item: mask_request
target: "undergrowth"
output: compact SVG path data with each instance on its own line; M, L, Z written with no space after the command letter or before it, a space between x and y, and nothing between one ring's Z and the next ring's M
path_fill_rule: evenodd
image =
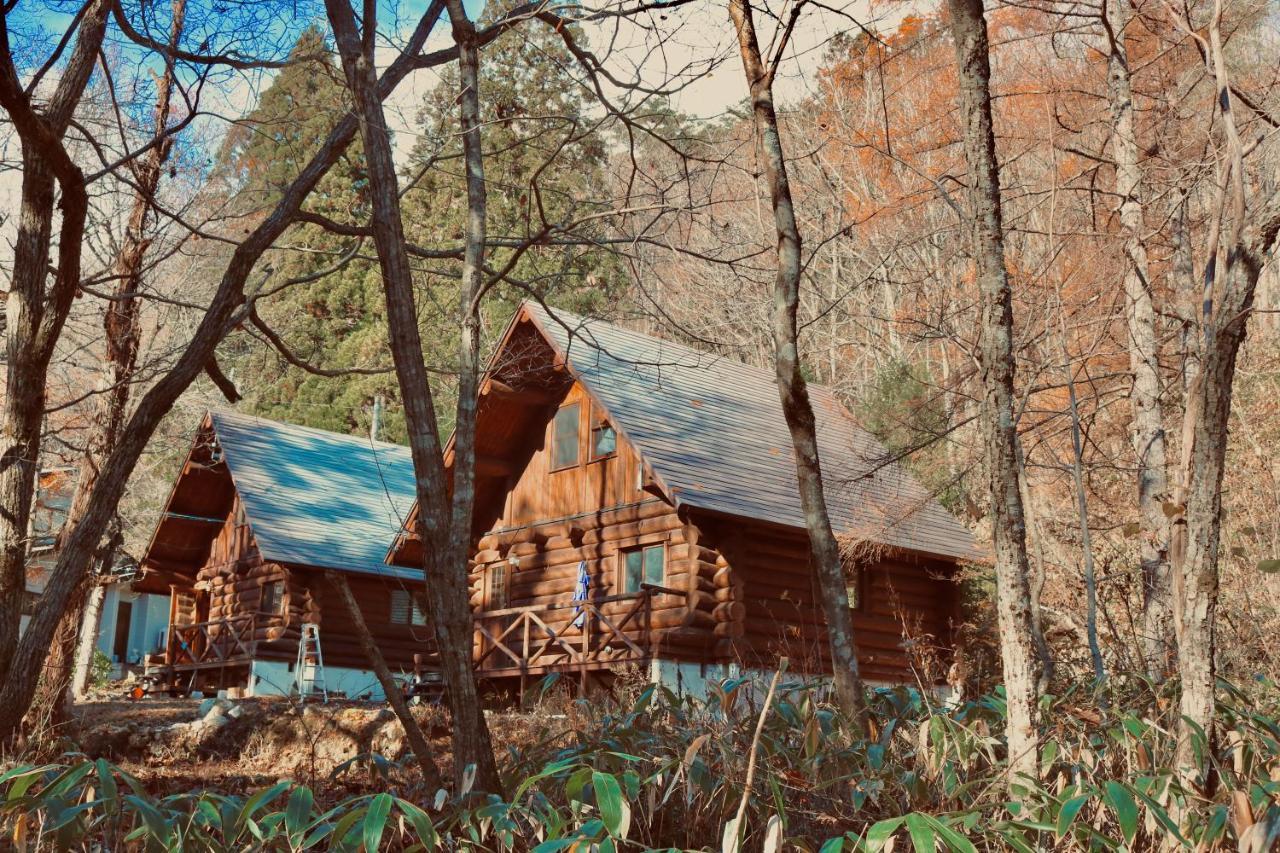
M412 849L493 850L720 850L887 851L1235 849L1266 851L1280 840L1280 694L1271 684L1221 685L1218 710L1220 745L1200 744L1201 770L1214 780L1209 793L1183 789L1173 768L1176 685L1154 686L1139 678L1113 678L1104 696L1086 689L1044 699L1040 782L1022 780L1012 796L1004 774L1003 701L999 692L944 710L909 689L879 692L872 698L872 735L859 733L815 691L798 684L784 687L765 713L759 742L754 741L763 691L745 681L726 681L706 702L694 702L650 686L629 702L576 702L542 741L509 747L503 762L508 797L423 790L384 759L370 755L356 762L381 775L381 791L322 806L311 788L285 780L242 797L204 790L154 797L132 776L106 761L68 755L64 763L13 767L0 776L0 830L20 850L44 849L270 851ZM741 824L736 823L754 742L758 765Z

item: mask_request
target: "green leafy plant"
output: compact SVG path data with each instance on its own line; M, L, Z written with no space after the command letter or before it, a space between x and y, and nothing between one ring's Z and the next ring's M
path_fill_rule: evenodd
M1153 686L1141 678L1115 676L1105 698L1084 690L1044 699L1051 727L1041 734L1041 781L1024 780L1016 803L1006 799L1002 697L992 694L947 710L904 687L872 695L873 736L867 737L801 682L784 685L764 719L756 775L741 825L729 826L742 802L747 754L760 712L760 696L746 680L723 681L700 703L651 685L625 704L575 702L561 723L535 742L509 746L502 763L509 797L451 796L400 785L408 770L365 755L375 790L325 806L318 791L286 780L239 797L210 790L151 796L133 776L103 760L15 767L0 775L0 833L18 849L261 850L653 850L717 850L741 837L741 850L859 851L1118 850L1235 848L1272 849L1280 835L1280 694L1269 684L1222 688L1218 723L1229 736L1220 748L1204 753L1222 780L1213 797L1182 789L1173 765L1176 685Z

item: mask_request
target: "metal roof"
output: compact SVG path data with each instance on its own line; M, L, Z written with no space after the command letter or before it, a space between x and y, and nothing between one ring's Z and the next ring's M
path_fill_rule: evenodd
M420 578L420 571L389 566L384 561L387 545L397 535L415 500L415 478L409 448L354 436L287 424L231 412L210 412L213 428L261 555L268 561L404 578Z
M610 413L618 430L632 442L677 502L696 509L804 528L792 446L773 373L669 341L557 310L553 314L529 301L524 309L566 358L572 370ZM809 390L816 417L820 458L831 522L836 535L927 554L962 559L981 559L971 533L933 498L870 434L860 428L830 388L810 384Z

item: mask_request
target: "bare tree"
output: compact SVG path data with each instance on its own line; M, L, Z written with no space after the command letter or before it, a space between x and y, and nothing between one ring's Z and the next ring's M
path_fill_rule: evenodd
M356 631L357 639L381 686L386 700L401 723L410 746L428 788L437 790L443 787L443 781L434 759L434 754L429 741L413 716L400 686L393 675L369 629L359 604L344 573L331 570L325 573L326 580L340 597Z
M1108 92L1112 123L1112 154L1115 162L1116 192L1120 199L1119 213L1124 236L1124 286L1132 387L1130 398L1132 413L1132 441L1137 460L1137 490L1142 580L1142 640L1146 669L1153 678L1163 678L1170 663L1171 622L1168 553L1169 524L1163 505L1169 499L1156 315L1147 255L1131 68L1125 41L1132 16L1130 0L1105 0L1102 18L1108 38Z
M8 674L0 688L0 741L12 738L32 699L39 671L56 629L119 502L130 475L151 436L177 399L201 373L216 373L215 349L226 334L247 320L258 295L273 272L269 264L258 267L263 255L296 220L308 195L355 138L358 128L355 117L348 115L337 122L322 145L281 194L274 208L238 243L226 263L217 286L195 330L173 364L142 397L121 433L119 442L99 468L98 479L80 520L66 535L48 583L10 662ZM414 68L438 66L456 59L456 48L430 53L421 52L435 21L422 19L406 40L403 49L377 81L376 96L385 99ZM21 94L10 62L0 72L0 102L34 139L46 141L45 152L56 150L56 140L26 103L14 97ZM174 54L189 62L254 67L236 53L168 51L132 26L117 7L115 19L128 37L163 55ZM10 56L7 46L0 41L0 56ZM69 254L75 250L64 244L60 250ZM259 271L251 287L248 279ZM64 233L68 226L64 209Z
M1202 49L1214 81L1213 109L1217 112L1219 150L1213 219L1209 228L1199 323L1202 341L1197 374L1190 383L1182 425L1179 481L1174 492L1172 558L1178 670L1182 680L1177 761L1184 782L1190 785L1212 785L1212 761L1196 759L1198 752L1211 750L1215 739L1216 631L1222 520L1222 490L1237 357L1245 338L1261 271L1280 233L1280 189L1269 176L1258 178L1251 205L1245 157L1260 145L1262 137L1247 145L1242 139L1235 108L1240 99L1232 87L1222 44L1222 0L1214 0L1206 37L1187 18L1177 21Z
M458 318L465 331L460 348L458 410L452 489L445 472L444 451L421 340L389 130L377 91L374 61L376 37L376 4L366 1L360 23L347 0L326 0L326 7L360 128L370 180L371 229L382 273L392 354L402 395L416 477L419 534L424 544L424 572L432 624L453 712L455 780L460 784L470 772L479 791L502 790L471 664L472 626L466 566L474 491L470 488L474 465L474 411L478 381L478 338L467 314ZM454 22L464 69L475 61L475 34ZM442 15L444 2L436 0L426 14L434 18ZM470 451L471 459L456 453Z
M843 709L865 723L866 705L858 665L856 640L847 592L848 583L838 543L833 532L825 498L814 414L802 369L798 344L797 316L800 299L802 249L773 96L773 82L790 34L806 3L796 2L774 53L766 67L756 32L750 0L730 0L729 13L737 33L740 54L749 88L756 135L764 163L777 238L777 267L773 295L772 329L776 378L783 412L792 438L800 496L827 627L836 692Z
M80 459L78 478L63 531L73 528L83 514L97 480L99 465L119 439L135 377L141 339L141 309L144 263L153 238L152 229L158 188L175 140L169 130L176 61L171 52L177 50L184 24L185 0L173 0L168 48L163 72L157 76L152 132L131 177L133 197L122 243L110 270L115 282L102 317L105 345L101 393L96 405L89 437ZM97 619L84 620L85 603L97 579L91 573L82 580L62 618L42 676L42 686L32 710L52 715L49 722L60 723L69 716L70 691L81 631L96 635ZM109 572L122 538L118 535L106 539L98 563Z
M7 679L18 642L21 604L24 598L26 539L34 494L49 365L78 287L88 202L85 176L68 151L64 138L87 86L104 39L110 0L92 0L75 16L67 34L25 88L20 81L10 44L7 16L0 16L0 105L7 111L22 147L21 215L6 308L6 343L7 367L0 448L0 681ZM77 30L75 45L51 96L38 108L36 91L47 72L60 60L63 49ZM54 210L60 210L56 272L50 280Z
M1011 786L1017 786L1019 776L1038 778L1037 688L1040 664L1034 640L1025 521L1019 485L1018 438L1014 413L1014 372L1012 297L1006 266L999 175L991 106L989 45L982 0L947 0L959 69L965 158L968 165L972 211L972 250L976 268L981 311L979 354L983 396L981 410L983 441L989 468L1000 645L1007 704L1006 732Z

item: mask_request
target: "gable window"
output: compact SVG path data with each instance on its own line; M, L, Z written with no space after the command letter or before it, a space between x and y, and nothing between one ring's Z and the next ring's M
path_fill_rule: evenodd
M665 556L665 544L656 544L626 549L621 552L622 573L621 585L623 594L640 593L642 583L646 583L660 586L664 584Z
M497 563L488 567L485 580L486 586L485 592L486 596L487 610L498 610L505 609L508 605L509 598L508 594L507 563Z
M580 403L571 403L560 408L554 417L552 435L552 452L551 469L556 470L577 465L579 460L579 443Z
M426 617L420 608L416 599L409 590L401 589L391 590L390 607L390 617L389 621L393 624L421 626L426 626Z
M280 580L273 580L262 585L258 611L262 613L271 614L278 614L283 612L284 606L284 582Z
M610 457L617 453L617 438L616 431L603 412L593 409L591 436L591 460Z

